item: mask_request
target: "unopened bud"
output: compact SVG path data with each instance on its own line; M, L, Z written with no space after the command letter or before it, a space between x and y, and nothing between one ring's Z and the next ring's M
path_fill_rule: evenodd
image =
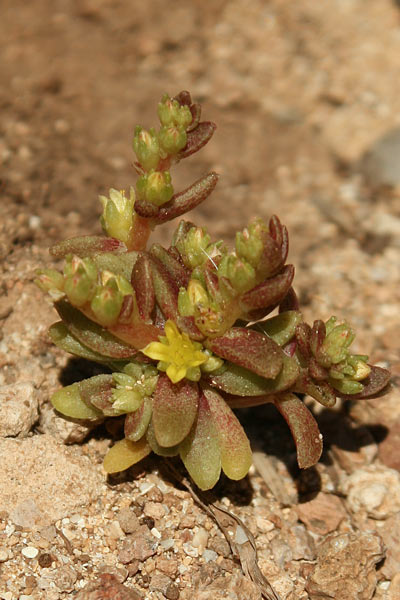
M98 286L91 302L91 308L98 322L102 325L106 327L114 325L117 321L121 310L124 296L117 286L115 282L111 280L106 286Z
M159 149L159 143L156 132L153 128L148 131L138 126L135 128L135 134L133 142L133 148L140 164L146 171L156 168L159 162L160 156Z
M329 331L321 347L321 353L328 356L333 364L336 364L346 359L349 355L348 349L355 337L353 330L345 323L332 327L330 326L331 320L329 320L327 324L327 331Z
M97 277L97 269L91 258L86 258L82 259L76 256L68 255L64 269L65 276L64 283L64 291L72 305L79 307L82 306L92 298Z
M240 259L234 255L230 254L223 257L219 265L218 270L219 276L226 277L230 282L235 290L240 293L244 293L256 285L256 276L255 269L246 261Z
M172 198L174 191L171 182L171 177L169 172L154 171L149 174L145 174L138 179L137 184L137 191L139 196L143 199L157 206L161 206L167 202Z
M178 101L170 98L167 93L165 94L158 106L157 112L162 126L171 126L175 125L184 129L188 127L192 121L193 118L189 106L185 105L180 105Z
M193 269L201 265L208 259L210 254L213 250L213 248L209 248L211 239L209 235L206 232L204 228L193 227L188 230L186 234L182 236L178 236L175 244L179 251L186 266L189 268Z
M166 156L172 156L176 154L186 146L187 140L187 135L185 129L174 125L175 126L161 126L159 134L159 143L161 148Z
M263 239L269 232L266 224L260 219L258 219L252 223L242 232L237 232L236 237L235 244L237 256L247 261L252 266L256 269L259 264L262 254L264 245L263 243Z
M34 282L39 288L48 293L55 302L65 296L63 289L64 287L64 279L63 275L59 272L53 269L40 269L36 270L37 279L34 280Z
M118 191L114 189L110 189L109 198L105 196L98 196L103 206L103 213L101 219L102 227L106 234L119 240L127 244L129 240L133 224L135 195L133 188L131 186L129 198L125 196L124 190Z

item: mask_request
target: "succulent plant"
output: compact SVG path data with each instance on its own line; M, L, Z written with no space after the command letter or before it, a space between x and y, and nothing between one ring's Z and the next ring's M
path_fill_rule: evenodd
M304 322L293 287L294 267L286 264L288 249L288 231L275 215L267 222L256 218L242 231L237 233L233 251L221 241L213 241L205 229L183 220L178 225L169 248L147 243L154 227L180 216L204 201L216 187L218 174L211 172L183 191L174 192L169 168L206 145L216 128L213 123L200 120L201 110L186 91L172 98L165 94L158 106L159 130L136 127L133 143L136 158L137 184L128 192L111 189L108 196L99 197L103 207L101 222L105 236L76 237L51 247L52 257L65 259L64 271L45 269L37 271L37 284L50 295L61 320L50 327L51 341L69 353L103 364L106 372L58 390L51 399L56 410L70 418L97 420L125 415L124 436L105 456L104 467L108 473L123 471L152 452L162 456L180 456L193 481L203 490L214 487L222 471L234 481L246 476L252 461L249 441L233 409L273 403L289 425L295 441L299 467L306 468L318 462L322 449L322 439L315 420L301 398L307 393L328 408L334 405L337 397L358 399L372 396L384 388L390 378L387 370L369 365L367 356L351 354L350 347L355 335L349 325L332 317L326 323L317 319L312 326Z

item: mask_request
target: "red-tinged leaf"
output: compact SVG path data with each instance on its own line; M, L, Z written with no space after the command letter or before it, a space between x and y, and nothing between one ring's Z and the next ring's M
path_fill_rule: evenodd
M150 261L146 253L140 253L132 270L131 283L135 291L138 310L143 321L149 322L155 305L155 292L151 272Z
M275 402L276 396L273 394L258 396L247 397L232 395L234 394L226 394L224 393L223 397L228 405L233 409L245 408L249 408Z
M222 374L218 375L210 375L208 380L212 386L224 392L239 396L248 397L252 397L276 393L284 391L292 387L295 383L299 374L299 368L295 360L283 355L283 366L278 376L274 379L267 379L256 374L249 370L234 364L229 364Z
M137 350L119 340L104 328L90 320L79 310L64 301L58 301L55 305L56 310L72 335L80 342L92 350L106 357L117 359L127 359L137 356Z
M136 251L131 251L124 254L115 254L108 252L93 255L92 259L96 267L101 271L109 271L116 275L122 275L125 279L130 280L132 270L138 255Z
M190 272L182 264L182 263L169 252L159 244L153 244L149 251L150 255L159 260L179 287L187 287L190 277Z
M318 356L321 347L326 337L326 328L325 323L321 320L315 320L311 331L310 340L310 348L314 356ZM329 359L329 363L331 362Z
M256 269L260 277L269 278L278 273L281 269L284 263L282 259L282 254L281 249L274 239L266 232L263 236L263 251Z
M154 223L163 223L173 219L193 209L206 199L214 189L218 180L218 175L214 172L212 172L201 178L182 192L175 194L169 202L160 207L160 210L158 214L154 219Z
M243 428L239 421L225 401L216 391L209 389L205 389L204 394L207 399L214 423L218 432L221 455L221 465L224 472L230 479L237 480L241 479L246 476L252 463L252 454L249 441Z
M294 337L297 325L301 322L303 318L301 312L297 311L286 311L264 321L256 323L251 327L253 329L264 332L281 347L288 343Z
M210 489L215 485L219 478L221 469L221 455L218 431L215 427L208 401L204 395L200 395L197 418L189 434L180 445L180 455L183 462L192 479L201 490L206 490Z
M66 325L61 320L51 326L49 329L49 335L54 344L65 351L85 359L107 365L111 362L110 359L92 350L85 346L76 338L70 333Z
M335 405L337 396L339 395L337 391L332 388L326 381L314 381L305 369L301 374L296 382L295 391L308 394L324 406L331 408Z
M183 90L177 94L173 99L178 101L178 102L181 106L185 105L190 106L192 103L191 95L189 91L185 90Z
M185 147L177 156L178 160L184 159L198 151L208 143L214 133L216 129L215 123L208 121L204 121L199 123L194 129L190 129L190 125L187 131L187 143Z
M132 323L118 323L110 328L110 332L122 341L139 350L143 348L148 344L154 341L157 341L162 332L156 326L144 322L140 320L138 320Z
M281 398L275 400L275 406L285 419L289 426L296 445L297 453L297 460L300 468L307 468L316 464L321 456L323 446L322 441L322 437L319 431L318 426L312 414L301 400L293 394L287 393Z
M191 124L187 127L186 132L190 132L195 129L196 129L200 122L201 114L201 105L197 103L195 103L190 106L190 110L192 115L192 120Z
M156 258L152 256L149 256L150 267L154 286L155 296L158 305L161 309L163 313L167 318L175 321L179 314L178 309L178 299L179 287L162 263Z
M364 380L360 381L364 386L363 390L359 393L346 395L336 392L339 397L351 400L363 399L375 397L379 395L389 383L391 378L391 373L386 369L379 367L370 365L371 369L370 375Z
M290 310L299 311L299 302L295 290L291 286L288 292L285 297L279 305L279 313L283 313L287 311L292 311Z
M156 217L159 213L160 207L148 201L144 198L137 195L135 202L135 211L140 217L148 219Z
M185 379L176 384L172 383L168 376L164 374L160 374L158 380L156 389L153 395L153 424L157 442L163 447L170 447L179 444L188 434L192 426L197 414L199 395L198 385Z
M82 400L89 406L94 407L102 412L106 416L116 416L120 414L113 409L112 396L113 385L114 383L112 375L101 374L79 382L78 386Z
M283 364L283 352L279 346L272 340L263 334L247 328L239 327L231 329L222 336L207 341L207 347L219 356L251 371L265 378L274 379L279 373Z
M297 325L295 334L298 348L303 357L307 359L311 356L310 344L311 336L311 327L307 324L303 322Z
M103 252L109 252L119 254L127 252L127 248L125 244L116 238L100 236L80 236L57 243L50 248L50 254L59 259L63 258L69 254L74 254L82 258L88 257Z
M162 447L158 442L156 437L152 420L151 420L148 427L146 434L146 438L149 445L154 453L160 456L169 457L177 456L179 453L179 445L168 447Z
M287 258L289 247L289 242L287 228L283 225L281 223L278 217L275 214L270 220L269 224L270 232L271 237L275 240L279 247L280 247L281 253L282 264L284 264Z
M124 423L124 431L125 437L131 441L137 441L145 435L151 419L152 411L152 400L148 397L144 397L143 401L140 407L135 411L127 414Z
M279 304L285 297L290 289L294 274L294 269L293 265L286 265L281 273L265 281L244 294L241 298L241 305L246 312L252 310L265 308Z
M108 473L112 473L124 471L144 458L151 452L151 448L144 437L137 442L133 442L126 439L123 439L117 442L108 452L104 460L103 465L104 470Z
M312 356L308 362L308 370L311 377L313 379L317 381L326 381L329 377L328 371L325 368L318 364L314 357L313 358Z

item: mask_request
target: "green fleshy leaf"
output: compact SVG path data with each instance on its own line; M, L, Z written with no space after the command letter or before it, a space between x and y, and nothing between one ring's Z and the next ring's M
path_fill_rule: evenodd
M188 472L198 487L202 490L206 490L210 489L215 485L219 478L221 469L221 452L218 432L214 424L209 404L205 396L201 395L199 401L199 405L197 418L189 434L180 445L180 452L181 458Z
M221 452L221 465L224 472L230 479L238 480L246 476L252 463L252 454L249 441L242 426L230 408L221 396L213 390L207 389L203 392L207 399L211 412L213 420L218 432Z
M283 346L294 337L295 333L296 327L302 320L302 314L298 311L291 311L293 310L284 312L265 321L259 322L251 327L256 330L262 331L275 341L279 346Z
M174 385L167 375L161 374L158 379L157 386L153 396L153 422L155 434L158 443L163 447L170 447L179 444L188 434L196 417L198 405L199 392L197 385L185 379Z
M135 356L138 354L137 350L115 337L104 328L90 320L80 311L64 301L59 301L54 305L61 318L68 328L69 332L88 348L106 357L117 359L127 359Z
M132 270L137 259L138 254L135 250L119 255L107 252L98 254L93 256L92 259L99 271L109 271L115 275L123 276L126 280L130 281Z
M168 447L162 447L157 441L155 434L154 427L152 421L149 424L146 435L146 438L149 445L154 453L160 456L171 457L175 456L179 454L179 445Z
M122 413L113 407L113 383L114 385L113 375L101 374L82 381L78 383L80 393L82 399L90 408L93 407L101 411L104 416L118 416Z
M83 258L100 253L106 253L121 254L126 253L127 249L124 243L112 237L96 236L80 236L57 243L50 248L51 255L57 258L64 258L69 254L73 254Z
M104 470L108 473L114 473L124 471L144 458L151 452L151 449L146 440L147 439L143 438L136 442L125 439L119 441L110 449L105 457L103 464Z
M231 363L227 363L227 367L221 374L211 375L209 378L210 383L215 387L220 390L227 393L245 397L250 396L258 396L280 392L289 389L295 382L299 374L299 368L295 360L285 355L283 357L283 366L278 376L274 379L268 379L261 377L247 369Z
M392 374L386 369L379 367L370 365L371 369L369 376L361 381L363 387L362 392L350 395L338 394L342 397L349 399L361 399L375 397L388 385Z
M143 400L142 405L134 412L128 414L125 419L124 430L125 437L131 441L137 441L143 437L149 425L152 413L152 402L151 398L146 396Z
M271 379L275 378L279 373L283 365L283 358L284 354L280 347L272 340L266 336L249 328L238 327L234 327L221 336L208 341L206 345L213 352L219 356L251 371L263 377Z
M107 358L83 345L81 342L70 333L66 325L61 320L51 326L49 329L49 335L53 343L65 351L85 359L103 364L109 365L111 361Z
M79 419L92 420L96 420L102 417L102 413L94 407L88 405L81 396L79 383L74 383L55 392L51 398L51 403L57 411L68 417Z
M307 468L316 464L321 456L322 450L322 437L319 431L318 426L312 414L303 402L296 395L287 393L281 398L275 401L275 405L285 419L289 426L295 442L297 451L297 460L300 468Z

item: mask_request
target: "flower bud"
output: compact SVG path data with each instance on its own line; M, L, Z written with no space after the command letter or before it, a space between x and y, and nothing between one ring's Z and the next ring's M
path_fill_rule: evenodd
M169 172L152 171L151 173L145 174L138 179L137 184L137 191L140 198L149 202L157 206L161 206L166 203L172 198L174 191L171 182L171 177Z
M36 271L37 279L34 280L34 282L38 287L44 291L49 293L50 297L55 301L59 300L65 295L63 290L64 288L64 279L63 275L59 272L53 269L37 269Z
M148 171L157 167L160 158L159 143L155 130L152 128L148 131L139 126L137 126L135 130L135 134L133 142L133 148L140 164L144 170Z
M175 155L186 146L187 140L187 136L186 132L184 128L173 125L174 126L161 126L159 134L159 143L161 148L166 156L171 156Z
M266 225L261 219L257 219L241 232L237 232L236 237L235 244L237 256L246 261L255 268L258 266L263 252L263 237L269 233Z
M110 197L102 196L98 196L103 206L103 213L101 217L101 224L106 234L119 240L127 244L129 240L133 224L135 193L131 186L129 198L125 196L124 190L118 191L111 188L109 193Z
M213 248L209 248L211 239L204 228L199 228L194 226L189 229L185 235L179 237L179 231L177 231L176 240L175 244L179 251L185 264L188 268L193 269L203 264L207 259Z
M171 126L175 125L184 129L188 127L192 121L193 118L189 106L185 105L180 105L178 101L170 98L167 93L165 94L158 106L157 112L162 126Z
M256 273L254 268L247 261L239 259L236 255L231 254L223 256L218 268L218 275L227 278L230 282L235 290L240 293L245 293L256 285Z
M114 325L117 321L122 307L124 296L129 295L133 293L133 289L130 283L123 277L119 275L115 275L108 271L102 271L100 278L100 283L96 288L95 294L91 302L91 309L99 323L105 327Z
M336 364L346 359L349 355L348 349L355 337L353 330L345 323L338 325L332 327L332 323L336 323L330 319L326 325L327 335L321 347L321 354L329 357L332 363Z
M64 291L72 305L79 307L82 306L92 298L97 277L97 269L93 261L89 258L82 259L77 256L68 255L64 269L65 278L64 281Z

